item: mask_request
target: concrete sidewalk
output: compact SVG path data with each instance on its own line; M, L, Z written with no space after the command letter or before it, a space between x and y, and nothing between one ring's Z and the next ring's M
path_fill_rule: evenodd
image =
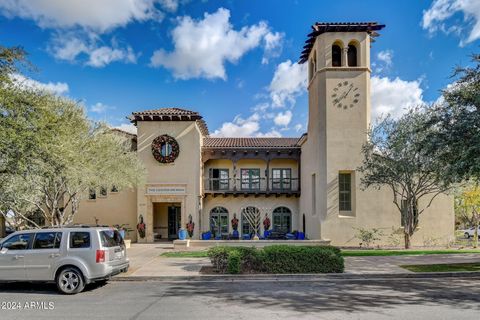
M173 252L173 245L171 242L159 243L137 244L132 244L131 248L127 249L127 255L130 260L130 267L128 272L120 275L118 277L150 277L195 276L200 275L199 270L204 266L210 265L209 259L205 258L170 258L162 257L161 254L167 252Z
M160 255L165 252L173 252L173 244L169 243L156 243L152 244L132 244L132 246L127 252L130 262L130 268L128 272L117 276L117 278L136 278L144 280L150 277L155 278L159 278L163 277L167 278L178 277L188 278L201 276L200 269L204 266L211 266L210 262L208 258L168 258ZM437 254L433 255L401 256L391 256L345 257L345 271L344 275L355 275L359 276L366 275L413 275L414 273L408 270L401 268L400 265L431 264L456 263L480 263L480 254Z

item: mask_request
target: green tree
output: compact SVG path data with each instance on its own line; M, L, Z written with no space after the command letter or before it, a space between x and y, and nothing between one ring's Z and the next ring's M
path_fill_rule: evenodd
M420 130L429 132L429 137L423 142L422 149L426 153L435 153L441 169L440 173L445 183L460 183L466 180L473 179L480 181L480 55L476 54L472 58L474 66L468 67L457 67L453 75L456 81L443 91L444 102L438 104L429 110L430 118L425 127Z
M109 187L114 185L118 188L133 188L142 177L144 170L128 139L112 131L104 124L92 122L86 116L82 106L68 98L56 96L51 93L21 86L10 80L12 73L18 71L16 64L19 59L23 61L24 54L14 50L12 55L4 53L8 49L0 49L0 138L0 213L5 216L12 210L15 214L15 220L37 226L31 217L35 212L41 214L47 225L64 225L72 222L80 201L90 188Z
M435 155L423 153L419 147L430 133L419 129L425 127L425 123L428 119L428 115L421 107L414 108L397 120L387 117L382 120L369 131L367 140L362 149L364 160L358 171L362 172L361 183L363 188L376 188L387 187L392 191L393 201L399 212L404 230L405 249L411 247L411 238L417 229L420 215L429 207L437 196L447 191L449 186L444 185L438 175L438 164L435 160Z

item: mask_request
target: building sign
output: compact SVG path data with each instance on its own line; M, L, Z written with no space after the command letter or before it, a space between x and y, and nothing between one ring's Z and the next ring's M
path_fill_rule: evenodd
M150 186L148 187L147 188L147 195L185 195L186 193L186 187L184 186Z

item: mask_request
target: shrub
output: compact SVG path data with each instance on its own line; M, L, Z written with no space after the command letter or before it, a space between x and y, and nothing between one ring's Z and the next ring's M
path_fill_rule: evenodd
M264 251L263 262L266 272L271 273L340 273L344 271L344 260L338 248L326 246L299 246L276 245L266 247L262 250Z
M209 249L208 254L215 270L221 273L244 273L257 272L280 273L322 273L343 272L344 268L344 262L343 258L340 254L340 249L328 246L303 246L275 245L266 247L263 249L256 249L252 247L216 247Z
M240 273L241 269L241 255L240 251L236 250L231 250L228 252L227 259L227 272L231 274L236 274Z
M383 236L383 232L379 229L375 228L370 229L358 228L354 228L358 231L355 237L361 241L360 243L360 247L365 246L363 247L369 248L371 244L381 239L380 237Z

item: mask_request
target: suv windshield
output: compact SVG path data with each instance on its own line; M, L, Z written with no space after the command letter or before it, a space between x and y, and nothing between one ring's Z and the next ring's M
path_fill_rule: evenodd
M105 230L100 232L101 242L104 247L108 247L123 246L124 244L123 240L120 234L117 230Z

